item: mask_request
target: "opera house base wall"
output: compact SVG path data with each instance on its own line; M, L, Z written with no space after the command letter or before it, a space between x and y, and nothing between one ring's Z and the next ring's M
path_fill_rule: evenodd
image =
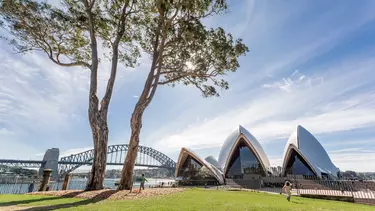
M349 202L354 203L355 201L354 197L350 196L345 196L329 195L323 195L307 194L300 194L301 197L310 198L318 199L331 200L338 201Z
M249 180L243 179L226 179L226 184L230 186L241 188L250 189L259 189L261 188L261 184L259 179L255 180L253 179Z

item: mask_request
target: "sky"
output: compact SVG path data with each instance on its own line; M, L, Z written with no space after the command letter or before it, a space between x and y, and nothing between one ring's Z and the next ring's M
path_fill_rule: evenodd
M220 98L203 98L197 88L180 85L175 87L163 86L159 87L153 101L145 112L141 136L141 145L153 147L176 160L181 147L188 147L204 157L212 155L216 158L225 139L236 126L242 125L252 133L262 145L273 166L281 165L284 147L290 134L296 130L297 125L302 125L316 137L327 151L334 164L342 170L375 171L375 85L375 1L369 0L356 1L346 0L327 1L321 0L266 1L232 0L229 4L229 11L221 16L216 16L204 21L208 27L222 27L236 38L242 38L251 51L245 56L240 58L240 67L237 72L226 75L231 89L222 91ZM48 148L56 147L60 149L60 157L92 148L92 139L87 117L89 72L83 68L68 68L56 66L44 54L33 52L23 55L15 54L10 46L0 40L0 159L40 159ZM137 68L120 67L109 112L109 145L129 143L130 116L143 87L150 63L149 57L144 57ZM102 96L110 68L109 62L103 60L99 68L99 95Z

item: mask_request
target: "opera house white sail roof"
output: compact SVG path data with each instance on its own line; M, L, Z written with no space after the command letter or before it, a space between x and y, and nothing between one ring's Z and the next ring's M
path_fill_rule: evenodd
M268 176L273 174L269 160L261 145L251 133L239 124L229 135L224 142L219 153L218 160L213 156L209 156L203 159L197 154L191 150L183 147L180 152L176 168L176 177L184 175L188 165L193 164L199 168L206 167L212 175L208 177L212 180L214 176L219 184L225 184L225 178L242 179L252 177L251 175ZM285 147L283 159L282 173L284 177L288 174L336 178L338 175L339 169L334 165L323 147L313 135L301 126L297 126L296 131L292 133ZM188 176L182 176L186 178L193 178Z
M217 180L220 184L224 184L224 179L222 175L222 172L213 165L200 157L200 156L191 150L186 148L182 148L180 152L178 160L176 166L176 171L175 176L178 177L180 176L180 172L179 172L188 157L189 156L190 156L197 162L201 165L207 168Z
M227 138L222 146L219 156L218 162L221 167L222 171L223 169L224 175L227 170L229 163L228 163L235 149L241 141L244 141L246 144L252 151L261 164L263 169L264 169L264 172L271 171L270 164L270 163L261 145L260 144L252 134L239 124L232 132Z
M323 147L313 135L303 127L299 125L294 133L292 133L285 147L283 159L283 174L288 173L287 170L288 164L292 157L293 152L297 153L303 160L313 172L316 176L321 177L325 174L333 177L337 177L339 170L332 162L329 156Z
M205 160L209 163L216 167L217 169L221 170L221 167L217 160L211 155L205 158Z

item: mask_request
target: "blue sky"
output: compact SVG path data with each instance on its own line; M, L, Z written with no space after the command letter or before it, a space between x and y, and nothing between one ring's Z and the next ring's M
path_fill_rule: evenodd
M374 1L322 1L230 1L230 13L204 21L209 26L221 26L237 37L242 37L250 49L250 53L240 59L240 70L227 76L231 89L223 92L220 98L202 98L198 90L193 87L178 86L174 88L166 86L160 87L152 103L145 113L140 144L156 148L176 160L180 147L189 147L204 156L212 155L217 157L222 143L233 128L240 124L249 130L259 141L268 155L272 165L280 165L285 143L298 124L302 125L317 137L329 154L334 163L343 170L375 171L375 67L375 24ZM24 56L13 54L11 47L2 41L0 45L0 127L0 158L39 159L47 148L58 147L63 156L93 147L87 117L88 85L88 71L82 68L64 68L54 65L43 54L31 53ZM110 137L109 144L129 143L129 121L132 110L142 89L150 62L145 56L139 67L132 69L120 67L109 115ZM109 72L109 63L105 61L100 64L100 85L99 94L102 95Z

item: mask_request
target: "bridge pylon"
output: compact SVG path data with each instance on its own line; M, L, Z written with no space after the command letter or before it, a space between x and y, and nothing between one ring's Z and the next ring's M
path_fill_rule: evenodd
M44 155L43 160L43 162L39 170L39 174L42 175L45 168L46 169L51 169L52 171L52 178L57 178L58 176L59 157L59 148L50 148L52 149L47 149L47 150Z

